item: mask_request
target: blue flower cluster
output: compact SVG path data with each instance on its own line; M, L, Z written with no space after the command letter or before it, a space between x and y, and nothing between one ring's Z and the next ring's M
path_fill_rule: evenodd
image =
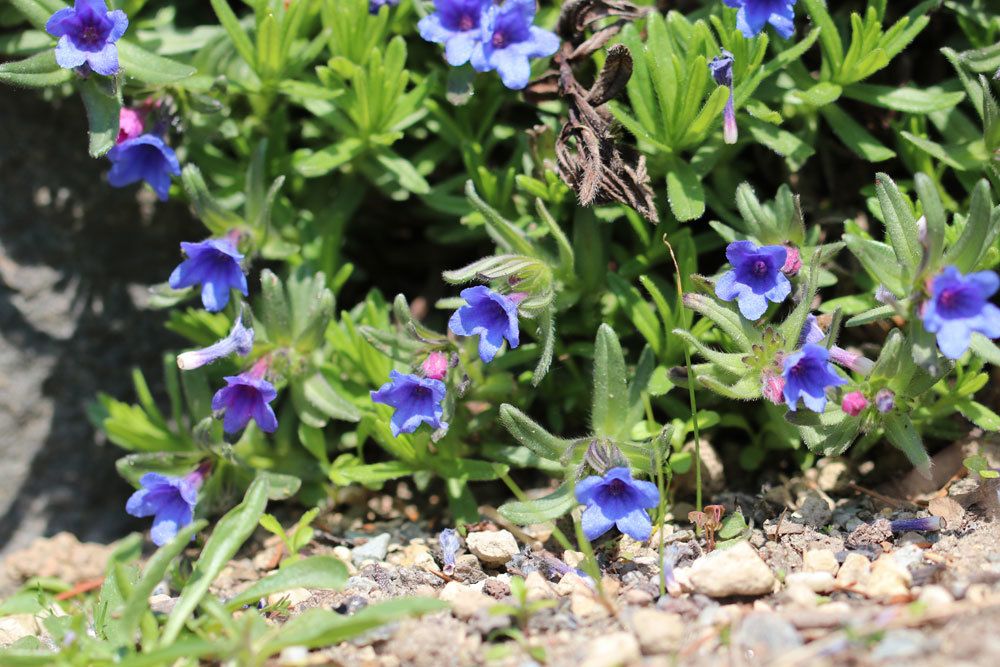
M454 67L470 62L475 70L481 72L497 71L506 87L517 90L525 88L530 78L530 59L550 56L559 49L559 40L555 33L533 26L536 9L535 0L506 0L502 5L489 0L436 0L434 12L421 20L417 26L424 40L445 45L445 60Z

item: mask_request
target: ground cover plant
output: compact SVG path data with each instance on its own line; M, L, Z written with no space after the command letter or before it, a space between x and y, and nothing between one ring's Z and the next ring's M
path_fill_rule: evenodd
M971 435L1000 432L995 382L1000 361L1000 106L1000 13L990 0L826 3L822 0L712 0L651 4L621 0L270 0L162 2L158 0L12 0L0 8L0 81L64 101L63 112L86 114L89 136L45 152L88 150L110 186L153 200L183 199L205 232L181 244L172 274L151 277L150 308L169 310L168 328L190 342L184 350L167 350L154 382L136 370L134 396L95 396L89 417L123 453L117 469L136 489L121 511L149 521L150 553L136 535L116 545L99 590L59 600L52 582L34 581L0 606L0 614L42 614L46 640L23 636L5 650L10 664L259 664L333 646L384 625L448 608L429 596L402 596L352 611L316 607L294 615L277 594L294 589L341 590L350 577L348 563L310 548L324 531L311 525L358 489L391 493L401 483L423 498L435 498L436 555L450 586L462 537L484 565L497 566L473 547L484 517L524 539L529 526L549 525L543 544L582 556L549 559L550 571L580 578L611 608L603 577L626 544L655 550L652 579L661 600L691 592L670 572L685 556L667 531L691 524L698 549L738 552L753 540L750 507L710 501L710 465L749 482L817 471L820 460L871 461L882 477L936 477L932 455ZM514 576L492 614L508 624L486 630L497 661L516 649L543 663L547 653L531 640L532 618L555 606L533 596L531 581ZM231 560L254 543L258 525L281 541L274 572L235 594L217 595L218 580ZM964 472L987 490L996 473L987 451L966 452ZM941 524L921 514L884 530L933 530ZM149 602L160 587L177 594L166 612ZM763 594L738 588L718 597Z

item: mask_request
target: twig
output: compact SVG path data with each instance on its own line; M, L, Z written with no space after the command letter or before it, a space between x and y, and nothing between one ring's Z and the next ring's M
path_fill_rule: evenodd
M56 595L55 599L59 601L64 601L99 588L103 585L105 579L102 575L102 577L95 579L83 581L77 584L70 589L62 592Z
M848 485L850 489L869 496L891 507L899 509L920 509L920 506L907 500L893 498L874 490L863 487L853 482L849 482Z

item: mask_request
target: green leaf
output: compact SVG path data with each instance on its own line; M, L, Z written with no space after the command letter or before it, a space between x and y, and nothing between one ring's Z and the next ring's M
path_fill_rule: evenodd
M672 211L679 221L695 220L703 215L705 210L705 195L700 179L690 164L683 160L674 160L669 169L666 179L668 200Z
M399 598L369 606L349 616L325 609L311 609L285 623L270 632L270 637L261 650L262 655L273 655L290 646L304 646L308 648L317 648L334 645L390 622L411 616L447 610L449 605L441 601L428 598Z
M800 167L815 153L814 147L794 134L774 125L750 117L743 120L742 126L747 129L755 141L765 146L786 159L793 169Z
M994 366L1000 366L1000 348L994 343L981 334L973 333L970 348L973 353Z
M915 217L909 202L886 173L877 173L875 186L887 233L897 259L904 267L906 271L903 275L903 281L907 282L915 275L922 258L922 249Z
M1000 416L985 406L970 399L967 399L956 403L956 409L965 417L984 430L991 432L995 432L1000 431Z
M844 89L844 96L872 105L908 113L927 113L949 109L960 103L966 97L964 92L947 92L939 88L922 89L884 86L859 83L854 83Z
M96 77L91 77L80 84L80 92L85 106L89 128L89 152L91 157L97 158L108 152L115 144L119 131L119 120L121 104L117 95L105 89Z
M870 162L881 162L895 157L895 152L886 147L847 114L834 104L820 109L822 115L836 135L847 147L861 157Z
M522 445L535 453L542 458L553 461L559 461L564 454L573 445L572 441L554 436L514 406L505 403L500 406L499 413L499 419L508 432Z
M34 88L41 88L59 85L70 80L73 76L71 70L61 68L56 62L53 50L48 50L23 60L8 62L0 64L0 81L14 86Z
M35 28L44 31L47 22L53 13L54 10L38 0L9 0L15 9L21 13Z
M171 541L159 548L146 564L141 577L126 600L125 608L121 614L122 634L126 637L132 637L138 628L143 614L148 611L149 604L148 599L156 587L164 578L172 561L189 546L194 535L207 526L208 522L204 520L198 520L181 529Z
M889 414L885 418L883 423L887 439L895 446L903 452L918 471L927 478L930 474L931 461L923 445L920 435L908 415L894 414Z
M386 170L395 176L400 186L408 191L418 195L425 195L430 193L430 186L424 178L408 160L385 148L374 156L376 161Z
M625 361L620 343L614 330L606 324L601 324L595 341L594 352L593 390L591 419L593 432L597 435L617 439L625 436L626 425L624 421L629 409Z
M807 12L816 26L820 28L819 38L824 61L831 74L839 71L844 59L843 45L838 31L835 24L826 7L825 0L802 0Z
M914 177L914 183L923 212L926 223L926 255L929 260L925 263L931 267L936 267L943 251L944 238L947 221L947 217L936 186L930 177L923 173L917 173Z
M833 104L842 94L842 88L838 85L828 82L819 82L806 90L800 91L795 91L793 95L807 105L818 108L826 105Z
M347 580L348 570L342 561L332 556L314 556L284 566L276 572L256 582L227 603L227 609L234 611L245 605L254 603L272 594L296 588L303 588L313 590L339 590Z
M362 140L352 137L347 137L323 149L313 152L306 150L298 151L294 154L292 162L294 167L299 173L308 178L313 178L323 176L352 161L366 150L366 145Z
M117 43L120 63L126 76L148 84L156 85L173 84L193 76L197 72L196 68L154 54L124 39Z
M309 403L330 418L343 421L358 422L361 418L361 412L355 405L338 393L321 373L315 373L303 382L304 396Z
M578 504L573 494L569 484L564 483L552 493L544 497L525 502L519 501L511 501L501 506L498 511L506 519L518 525L526 525L543 522L561 517Z
M955 266L964 274L976 269L980 259L988 250L1000 227L1000 209L994 211L989 182L982 178L976 185L973 191L967 220L961 235L945 255L944 263Z
M160 648L167 647L178 638L182 629L216 578L256 528L267 504L268 482L263 477L254 480L247 491L242 503L228 512L216 525L193 569L193 573L168 618L161 637Z
M255 49L249 37L241 25L239 20L226 0L210 0L211 5L221 24L226 31L238 54L251 68L256 69Z
M883 305L871 309L852 317L846 321L845 326L850 327L859 326L887 319L896 314L895 308L889 305Z

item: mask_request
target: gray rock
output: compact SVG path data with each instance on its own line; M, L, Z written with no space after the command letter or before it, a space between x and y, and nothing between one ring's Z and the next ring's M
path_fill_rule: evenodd
M631 617L629 625L637 638L643 653L649 655L661 654L674 652L680 649L684 635L684 623L678 614L669 613L653 609L638 609Z
M782 653L803 646L803 640L793 625L788 621L773 613L763 612L755 612L746 616L732 636L733 643L747 654L752 653L754 662L762 664Z
M628 665L638 661L641 656L639 644L635 637L625 632L613 632L596 638L587 643L582 658L581 667L617 667L621 665Z
M689 576L691 584L695 591L714 598L720 598L732 596L755 596L770 593L774 587L775 579L770 569L755 550L746 542L741 541L729 548L717 550L697 560L690 569Z
M883 638L875 647L870 656L873 661L896 660L915 657L926 654L934 642L928 639L924 632L908 629L889 630Z
M372 538L364 544L353 548L351 552L351 558L354 565L359 567L366 561L383 561L387 554L391 535L387 533L383 533Z

